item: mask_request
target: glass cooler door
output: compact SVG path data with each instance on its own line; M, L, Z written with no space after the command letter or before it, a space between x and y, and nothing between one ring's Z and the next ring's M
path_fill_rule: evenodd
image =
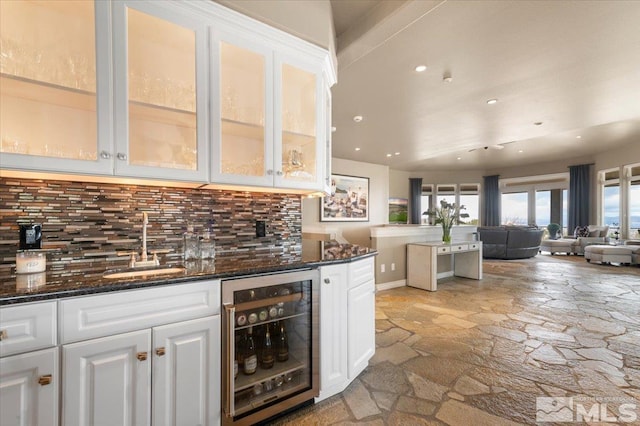
M317 349L317 324L318 312L314 284L317 280L317 271L304 271L227 281L223 281L223 299L226 315L225 363L223 374L227 391L224 397L226 424L252 422L272 416L291 406L307 401L317 395Z

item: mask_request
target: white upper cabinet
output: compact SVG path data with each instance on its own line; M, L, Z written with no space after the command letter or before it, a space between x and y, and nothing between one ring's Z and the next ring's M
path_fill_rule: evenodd
M219 72L212 72L212 147L211 182L263 186L272 186L274 170L273 125L273 52L266 47L234 34L230 30L222 31L216 28L211 31L211 47L212 69Z
M275 186L293 188L323 190L324 152L324 92L321 63L306 62L291 55L276 54L275 80L276 84L276 91L275 105L276 119L275 123L276 131L275 155L276 157Z
M220 25L211 28L212 88L212 154L211 177L212 182L318 191L324 190L325 164L325 114L327 82L323 74L323 63L320 58L276 41L268 42L268 36L256 37L255 30L247 33L240 29Z
M113 3L114 44L115 120L115 172L120 175L143 177L161 177L168 180L206 181L208 177L207 168L208 157L207 134L206 27L202 22L188 17L171 7L165 8L162 2L119 1Z
M147 0L61 1L0 1L1 69L0 168L7 169L158 179L176 181L290 189L306 192L322 191L326 188L328 127L327 94L336 77L327 51L212 2L195 1L167 2Z
M110 96L109 53L110 48L109 7L108 2L46 1L1 1L0 6L0 167L28 170L73 172L99 174L111 173L112 162L105 153L109 153L112 136L110 125Z

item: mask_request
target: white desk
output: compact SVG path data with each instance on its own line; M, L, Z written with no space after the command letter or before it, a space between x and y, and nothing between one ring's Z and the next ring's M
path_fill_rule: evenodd
M482 241L467 242L469 241L449 243L435 242L413 243L407 244L407 285L431 291L437 291L438 267L438 261L442 267L448 265L453 261L453 270L448 274L478 280L482 279Z

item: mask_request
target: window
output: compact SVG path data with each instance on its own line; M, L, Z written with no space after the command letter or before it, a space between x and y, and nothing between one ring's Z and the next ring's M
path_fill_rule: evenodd
M421 209L422 217L421 224L429 224L429 216L424 214L426 212L432 208L433 185L422 185L421 204Z
M568 191L569 190L566 189L562 190L562 217L563 231L563 235L568 235L568 228L567 230L568 222Z
M422 185L421 207L421 211L425 212L435 207L439 207L442 200L457 205L464 205L465 209L461 213L467 213L470 217L462 219L459 223L464 224L479 225L479 220L480 184L439 184L435 185L431 184ZM428 216L423 215L422 220L422 224L429 223L433 224L433 220L429 221Z
M466 213L470 216L467 218L463 218L460 223L475 225L479 225L479 189L480 189L478 184L460 184L459 205L466 207L461 213Z
M535 196L536 222L537 225L541 227L546 227L551 221L551 190L546 190L544 191L536 191Z
M620 176L619 169L603 171L601 174L603 178L602 197L602 223L609 226L610 234L618 230L620 226Z
M550 223L565 224L562 220L562 199L569 182L569 172L501 179L500 184L502 196L501 211L501 224L534 225L545 227Z
M630 176L628 197L629 203L628 215L629 221L629 232L628 237L637 239L640 238L640 165L636 166L630 166Z
M445 201L452 204L456 202L456 189L457 189L456 185L437 185L436 206L440 206L441 201Z
M501 219L501 223L505 225L528 225L528 192L517 192L515 193L503 193L501 199L501 211L502 215Z

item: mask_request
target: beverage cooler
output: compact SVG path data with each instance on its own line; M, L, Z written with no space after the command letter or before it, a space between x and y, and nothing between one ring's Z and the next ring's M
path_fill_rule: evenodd
M228 425L249 425L266 419L312 399L318 395L319 381L319 355L318 341L319 303L318 294L319 270L303 270L290 272L222 281L222 300L225 309L223 346L223 424Z

